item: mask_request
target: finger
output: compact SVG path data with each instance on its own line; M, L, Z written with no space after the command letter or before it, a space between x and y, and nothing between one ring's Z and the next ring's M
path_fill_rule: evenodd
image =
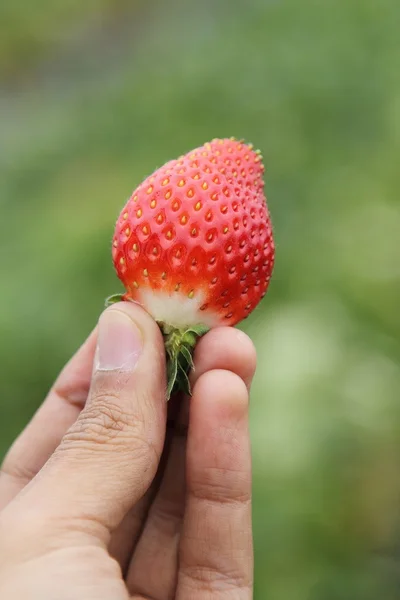
M185 499L185 467L186 427L190 402L185 398L177 424L165 474L159 490L148 516L145 527L135 550L127 576L127 583L130 593L140 593L156 600L173 597L176 581L179 542ZM220 328L211 331L199 342L195 352L195 369L192 376L193 385L205 371L216 369L232 371L249 385L254 374L256 362L255 350L251 341L246 335L231 328Z
M109 542L109 532L117 526L131 506L139 500L148 488L156 472L164 441L166 408L165 355L161 333L157 325L145 311L133 303L120 303L106 310L100 318L94 372L87 404L77 420L64 437L61 444L36 481L25 494L25 500L45 513L48 519L53 518L68 525L82 523L94 526L95 534L103 541Z
M239 376L249 388L255 373L256 367L256 351L253 343L249 337L243 332L232 327L219 327L209 331L207 334L200 339L196 347L194 357L195 367L191 379L193 386L202 374L212 369L221 369L231 371Z
M218 369L230 371L237 374L244 382L249 390L256 370L257 360L256 350L252 341L244 332L231 327L219 327L211 330L199 340L194 353L194 360L195 368L191 371L190 379L192 387L201 376L208 371ZM185 398L182 403L180 421L180 430L182 431L187 428L189 417L189 410L190 398Z
M233 373L219 370L209 372L200 377L195 386L191 404L187 454L187 492L185 514L180 547L177 599L204 600L211 597L217 600L228 600L234 596L246 600L252 597L252 572L253 568L251 522L251 461L248 428L248 392L242 380Z
M154 600L166 600L172 598L176 585L177 563L177 551L184 508L185 486L185 456L186 436L181 434L178 425L175 429L166 466L160 487L152 505L149 510L145 524L138 543L133 554L126 577L128 591L136 598L135 594Z
M44 402L25 429L17 439L9 451L3 463L0 475L0 509L13 499L19 492L41 469L60 443L63 436L69 428L76 420L86 401L90 384L97 333L94 331L66 366L57 379Z
M249 390L256 370L257 359L256 350L252 341L245 333L232 327L218 327L211 330L199 340L194 353L194 368L191 373L190 380L192 387L201 376L208 371L218 369L230 371L238 375L244 382ZM188 398L183 400L180 412L180 419L179 428L181 433L186 429L188 424L190 399Z
M132 553L143 529L148 514L149 508L156 495L163 477L164 469L168 462L174 430L174 425L180 405L180 400L176 395L168 402L167 413L167 426L164 446L157 473L150 487L144 496L130 509L112 535L108 549L110 554L118 561L124 574L127 572Z

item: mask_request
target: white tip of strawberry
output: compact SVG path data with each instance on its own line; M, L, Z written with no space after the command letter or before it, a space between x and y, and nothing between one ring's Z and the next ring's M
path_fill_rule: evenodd
M158 322L166 323L178 329L183 329L194 324L203 324L209 328L217 326L221 321L221 316L210 311L201 311L200 308L204 302L204 295L201 290L196 291L188 296L182 294L178 291L172 294L163 291L149 288L140 290L140 302L154 318Z

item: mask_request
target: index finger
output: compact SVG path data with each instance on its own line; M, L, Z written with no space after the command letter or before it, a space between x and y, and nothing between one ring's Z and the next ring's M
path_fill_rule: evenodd
M251 520L251 460L248 427L248 392L243 380L230 371L214 370L202 375L195 385L191 402L186 465L187 487L186 508L180 548L177 600L189 598L193 600L205 600L212 597L218 600L228 600L233 596L246 600L252 598L253 556Z
M95 329L82 346L64 368L42 404L30 422L14 443L5 458L0 471L0 509L4 508L38 473L48 460L60 443L62 438L71 425L76 421L85 403L89 389L97 334Z

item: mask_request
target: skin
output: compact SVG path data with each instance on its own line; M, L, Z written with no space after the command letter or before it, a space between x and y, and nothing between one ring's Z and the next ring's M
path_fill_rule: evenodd
M175 399L165 404L165 361L161 335L155 322L136 304L121 303L106 310L97 327L62 372L41 407L7 454L0 474L0 597L16 600L171 600L247 600L252 598L251 463L248 427L248 391L255 369L255 349L247 336L232 328L215 328L200 340L195 352L195 370L192 376L193 395L191 399ZM129 336L136 338L136 355Z

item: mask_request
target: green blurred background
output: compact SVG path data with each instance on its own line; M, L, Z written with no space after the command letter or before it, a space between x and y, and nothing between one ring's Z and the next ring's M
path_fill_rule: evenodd
M0 234L1 253L0 360L1 367L0 456L32 415L61 366L93 327L107 295L121 289L111 266L110 245L115 219L126 198L143 177L166 161L216 136L241 136L262 149L267 165L267 190L277 244L275 273L267 297L243 327L252 337L259 351L259 367L252 398L252 432L254 459L254 519L256 562L255 598L278 600L393 600L400 597L400 325L399 312L400 150L400 5L398 0L208 0L196 1L39 0L33 4L20 0L4 0L0 5Z

